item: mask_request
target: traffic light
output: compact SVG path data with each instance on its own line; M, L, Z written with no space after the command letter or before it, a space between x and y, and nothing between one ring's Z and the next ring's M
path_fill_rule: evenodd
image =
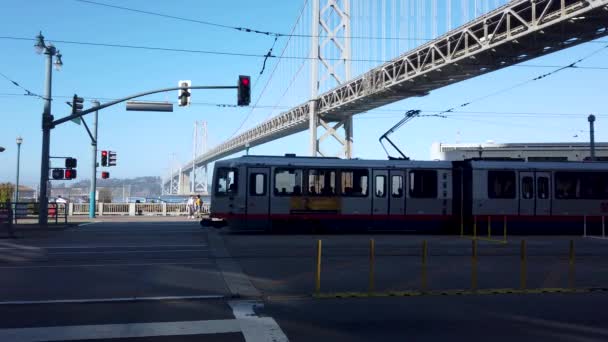
M186 88L188 89L179 89L178 93L179 105L180 106L189 106L191 101L191 95L190 91L191 81L187 80L183 80L178 82L178 86L181 87Z
M106 179L110 178L110 173L108 172L103 171L105 172L101 172L101 177L102 179Z
M56 180L64 179L64 170L62 169L53 169L52 172L52 178Z
M82 112L84 100L83 98L79 97L75 94L73 97L72 106L72 113L73 115Z
M108 166L116 166L117 158L117 156L116 152L112 151L108 151Z
M73 158L66 158L65 161L65 167L68 168L76 168L77 166L77 159Z
M101 150L101 166L105 167L108 166L108 151L103 150L102 152Z
M65 179L75 179L77 176L77 170L75 169L66 169L64 173L65 177Z
M250 77L246 76L240 75L238 80L237 99L237 106L247 106L250 104L251 94L251 88Z

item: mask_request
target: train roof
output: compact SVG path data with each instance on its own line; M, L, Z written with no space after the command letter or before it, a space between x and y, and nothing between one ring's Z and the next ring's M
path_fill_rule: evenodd
M408 160L378 160L356 159L343 159L331 157L311 157L290 155L282 156L273 156L250 155L217 161L215 165L223 167L233 167L238 165L257 166L280 166L319 167L336 167L341 168L350 167L355 168L359 167L384 168L418 168L449 169L453 167L453 161L430 161ZM528 170L539 169L562 170L604 170L608 171L608 163L600 162L554 161L542 162L544 161L503 160L468 160L467 163L474 169L507 169Z
M519 170L538 169L563 170L604 170L608 171L608 163L603 162L559 161L551 161L547 162L537 161L530 162L526 161L485 161L481 160L479 161L470 161L471 167L475 169L515 169Z
M217 166L234 166L238 165L259 166L290 166L313 167L381 167L392 168L396 167L411 168L444 168L448 169L452 167L451 161L427 161L405 160L377 160L355 159L344 159L329 157L300 157L291 155L283 156L262 156L250 155L215 162Z

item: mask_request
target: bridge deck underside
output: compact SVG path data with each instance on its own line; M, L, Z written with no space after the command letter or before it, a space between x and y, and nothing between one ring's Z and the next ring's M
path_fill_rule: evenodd
M384 105L412 97L426 95L433 90L592 40L608 34L608 0L538 0L534 2L522 0L512 2L405 54L319 96L315 102L320 117L327 121L339 121L350 115L356 115ZM223 143L196 159L195 165L205 164L243 150L246 144L252 147L308 129L309 102L281 114ZM191 162L182 168L185 173L192 166Z

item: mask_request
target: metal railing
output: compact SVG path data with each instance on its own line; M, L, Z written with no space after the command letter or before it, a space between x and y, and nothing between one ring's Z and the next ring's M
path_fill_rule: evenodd
M98 203L96 207L96 214L100 216L110 215L119 216L186 216L188 213L187 204L183 203ZM89 215L89 203L68 203L67 208L68 216L82 216ZM204 203L198 212L204 216L209 213L209 203ZM66 210L60 207L60 215Z

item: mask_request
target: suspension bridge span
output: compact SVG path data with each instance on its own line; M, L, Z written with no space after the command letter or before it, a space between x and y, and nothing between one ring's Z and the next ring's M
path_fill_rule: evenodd
M512 0L445 33L355 77L351 77L352 43L350 10L350 0L312 0L310 99L239 134L204 152L174 172L163 182L164 193L188 193L192 191L190 177L196 170L214 161L246 149L299 132L310 130L310 155L327 155L321 147L322 142L332 137L341 145L340 155L350 159L352 152L352 116L391 103L412 97L423 96L436 89L599 38L608 34L608 0ZM331 78L336 85L324 92L319 91L320 80ZM337 58L323 55L323 47L329 44L339 51ZM333 11L339 20L327 20L327 11ZM323 68L323 75L319 76L319 67ZM319 137L318 128L325 129ZM436 16L430 20L438 20Z

